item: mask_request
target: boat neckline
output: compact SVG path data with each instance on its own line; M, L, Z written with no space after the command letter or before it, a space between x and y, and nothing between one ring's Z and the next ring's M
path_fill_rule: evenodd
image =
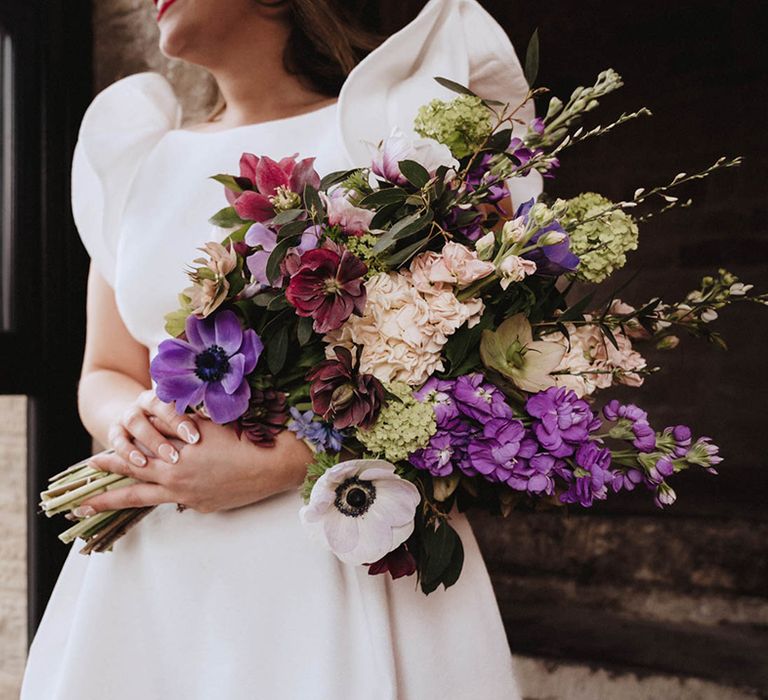
M331 103L309 111L294 115L258 122L230 127L226 129L210 130L193 130L182 128L169 129L169 133L174 133L189 134L195 136L226 134L259 127L267 127L291 122L300 120L304 118L316 116L333 109L338 106L338 100Z

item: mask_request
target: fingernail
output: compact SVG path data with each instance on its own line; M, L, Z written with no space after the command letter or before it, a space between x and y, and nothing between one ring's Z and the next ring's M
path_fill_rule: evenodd
M172 446L170 444L164 443L157 449L160 455L164 460L175 464L178 461L179 457L178 451Z
M178 427L178 432L183 439L190 444L196 443L199 439L200 435L192 423L188 421L183 421Z
M133 450L129 455L130 461L135 465L141 467L145 466L147 464L147 460L145 456L141 452L137 450Z
M72 510L73 514L78 517L86 517L94 515L97 511L91 506L78 506Z

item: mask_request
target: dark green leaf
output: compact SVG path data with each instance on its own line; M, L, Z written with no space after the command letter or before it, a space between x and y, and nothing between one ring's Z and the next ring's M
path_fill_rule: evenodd
M392 227L391 232L396 240L406 238L421 231L432 222L434 215L430 209L425 211L416 213L408 216L399 221Z
M370 208L375 209L387 205L396 203L401 204L407 196L407 192L401 188L397 187L388 187L376 191L364 197L357 206L364 208Z
M313 319L309 317L301 317L298 319L297 334L298 341L301 346L305 345L312 339L313 331Z
M324 177L322 179L319 186L319 190L323 191L336 184L348 178L353 173L359 169L349 169L351 170L335 171L330 173Z
M233 206L229 206L220 210L210 217L208 221L215 226L223 228L231 228L231 227L244 224L244 220L240 218Z
M473 96L477 97L477 95L468 88L458 83L453 81L446 78L440 77L435 76L434 79L441 85L452 91L462 94L467 95Z
M270 301L267 306L267 311L278 311L286 308L290 306L290 305L283 293L279 293L273 297Z
M395 242L394 234L392 230L389 230L379 236L377 241L371 250L371 254L375 256L385 251L392 246Z
M458 580L462 570L464 561L464 549L460 538L458 538L450 561L442 577L442 583L446 589L455 584Z
M436 529L429 525L424 528L422 535L425 559L422 571L422 587L425 592L435 590L441 581L451 562L457 544L460 540L454 529L445 521L441 521Z
M313 220L318 221L323 219L325 215L325 207L316 189L307 183L304 189L303 198L304 204L307 210L314 213Z
M606 325L601 325L600 328L603 333L617 350L620 350L616 339L613 333L610 328Z
M423 188L430 179L430 174L422 165L415 161L411 160L398 161L398 166L402 174L408 181L411 184L418 189Z
M286 359L288 346L288 331L289 325L286 323L281 323L269 336L267 344L267 364L271 373L275 375L279 374L283 367Z
M224 185L228 189L238 194L243 192L243 188L238 183L234 176L227 174L218 174L209 177Z
M226 245L228 241L237 242L242 242L246 234L251 227L253 223L249 222L234 231L226 236L222 241L222 245Z
M486 148L495 151L506 151L510 144L512 136L512 129L504 129L491 135L486 145Z
M532 87L537 79L539 68L540 42L539 42L538 27L533 33L529 41L526 53L526 57L524 74L529 86Z
M428 238L424 238L413 243L401 250L393 254L384 260L385 265L390 268L398 268L424 247L426 246L429 240Z
M490 327L493 323L493 314L488 312L483 315L478 323L470 329L466 323L459 328L449 339L444 348L445 355L450 364L450 373L446 376L456 376L454 369L462 364L470 349L477 346L483 330Z
M299 208L291 209L279 212L272 218L271 223L273 225L282 225L296 220L306 210Z
M401 205L398 201L384 206L378 210L371 221L369 228L372 231L384 228L396 214Z
M300 236L305 231L308 226L306 221L300 220L302 221L294 221L282 225L278 234L278 240L280 240L291 237Z
M558 320L564 322L582 319L585 312L594 297L594 292L591 292L568 308L562 315L558 317Z
M291 236L279 240L268 259L266 267L266 274L270 283L274 284L277 279L280 275L280 266L289 248L297 245L299 240L298 236Z

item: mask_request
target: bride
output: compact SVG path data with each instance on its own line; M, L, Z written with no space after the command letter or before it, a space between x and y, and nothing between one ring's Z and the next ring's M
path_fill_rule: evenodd
M123 78L96 95L83 117L72 165L72 207L78 231L91 258L87 295L87 333L78 395L81 420L92 436L115 451L94 461L102 469L134 477L139 483L89 498L77 515L130 507L158 505L108 552L81 556L82 539L73 544L31 646L21 693L22 700L242 699L510 700L520 697L497 603L477 543L463 514L451 519L463 542L467 560L457 585L424 597L411 577L394 581L345 564L307 538L299 523L299 487L312 452L290 431L281 432L273 449L260 448L226 427L191 415L180 415L156 397L148 366L165 336L163 315L176 307L178 291L186 286L184 267L213 235L206 219L224 204L222 188L208 176L233 170L241 153L314 156L320 174L366 163L370 147L397 125L407 131L418 105L444 92L432 78L437 74L462 82L488 97L519 103L528 91L518 59L504 32L475 0L430 0L416 19L378 46L354 20L362 3L348 0L160 0L157 15L162 53L209 69L219 85L223 107L205 123L182 127L180 104L165 77L148 71ZM536 175L512 183L512 198L519 202L541 188Z

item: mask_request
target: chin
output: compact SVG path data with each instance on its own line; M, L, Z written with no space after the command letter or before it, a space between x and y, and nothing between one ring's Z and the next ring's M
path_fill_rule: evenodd
M158 22L160 32L159 49L167 57L207 66L220 54L221 48L238 30L242 31L244 24L254 29L254 21L258 16L254 11L256 5L252 0L173 0L164 11ZM161 6L169 0L159 0Z

